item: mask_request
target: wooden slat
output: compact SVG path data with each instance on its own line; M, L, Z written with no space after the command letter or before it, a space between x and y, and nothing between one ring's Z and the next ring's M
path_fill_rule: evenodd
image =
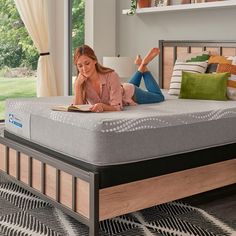
M191 47L191 52L194 53L198 53L202 52L202 49L204 48L200 47Z
M61 203L66 206L70 208L72 208L72 176L66 172L60 171L60 198L59 198Z
M56 199L56 168L53 167L47 164L45 166L45 194L50 197L54 199Z
M20 153L20 180L25 183L28 184L29 180L29 168L28 170L29 166L29 157L26 155L22 153Z
M234 48L223 48L222 53L222 55L227 56L235 56L236 54L236 49Z
M183 54L189 53L188 52L188 48L186 47L178 47L177 50L177 57Z
M165 47L164 50L164 62L163 60L164 66L163 73L164 77L163 86L164 89L169 89L171 78L173 69L174 61L173 63L174 58L173 49L172 47Z
M17 174L16 176L16 169L17 169L16 165L17 159L16 161L17 157L17 153L16 150L14 150L10 148L9 151L9 174L14 177L16 178Z
M5 145L1 144L0 145L0 170L6 171L5 167L6 165L5 160L6 162L5 155L5 148L6 150Z
M219 48L211 48L207 47L206 50L207 51L211 52L210 53L210 55L219 55Z
M123 214L154 206L155 205L164 203L196 194L214 189L231 184L236 183L236 159L200 167L178 172L165 175L144 180L121 185L103 189L100 190L100 220L111 218Z
M32 162L32 187L40 191L41 191L41 162L35 159L33 159Z
M88 218L89 218L89 183L82 180L78 178L77 177L76 186L76 212L77 212Z

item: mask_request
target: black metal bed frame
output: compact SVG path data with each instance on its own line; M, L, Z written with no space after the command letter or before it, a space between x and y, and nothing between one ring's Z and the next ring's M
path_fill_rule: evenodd
M53 157L34 150L30 148L17 143L13 141L0 136L0 143L6 146L5 167L6 172L0 170L1 174L13 182L24 188L60 209L71 216L89 227L89 235L94 236L98 235L99 227L99 177L98 173L94 172L88 172L84 170L69 164L61 161ZM90 189L89 188L90 204L90 215L89 219L80 214L75 212L76 206L76 194L75 189L76 181L77 177L89 183ZM69 173L73 176L72 181L72 209L62 206L59 202L59 194L60 188L59 181L60 171L64 171ZM56 201L44 195L45 191L45 165L48 164L56 168ZM41 161L41 192L36 190L32 186L32 158ZM19 175L20 171L19 158L20 160L20 153L23 153L29 156L29 174L28 172L29 180L28 185L20 181ZM9 150L10 148L17 151L17 161L16 178L9 175Z
M0 144L5 145L5 171L1 171L1 173L12 181L56 206L82 223L89 226L89 236L99 236L99 188L100 190L99 181L99 173L95 172L87 171L83 169L64 162L56 158L38 151L9 139L0 135ZM174 61L177 56L177 47L183 46L184 47L188 47L188 51L191 52L191 47L202 47L204 50L208 47L219 47L220 54L222 54L222 47L236 47L236 42L224 41L219 42L217 41L169 41L159 40L159 46L161 50L159 62L160 84L162 87L163 81L164 56L163 49L168 46L174 47ZM90 203L89 212L89 219L80 214L75 212L76 206L76 197L75 186L77 177L89 183L89 199ZM72 181L72 209L62 205L59 198L60 186L60 171L64 171L69 173L73 176ZM45 165L47 164L56 168L56 200L44 195L45 191ZM31 176L29 179L28 184L23 183L19 181L20 165L19 166L20 158L20 153L23 153L29 156L29 170L28 176ZM32 161L33 158L41 162L41 191L38 191L32 187ZM17 160L16 178L9 176L9 149L14 149L17 153Z

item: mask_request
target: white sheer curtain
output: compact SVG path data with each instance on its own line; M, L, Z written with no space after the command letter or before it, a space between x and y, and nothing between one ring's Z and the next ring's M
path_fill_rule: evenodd
M15 4L29 34L33 40L34 44L41 55L38 62L37 75L37 97L52 96L57 96L57 88L56 84L54 68L52 62L52 58L50 54L49 47L49 32L48 9L48 2L51 0L15 0Z

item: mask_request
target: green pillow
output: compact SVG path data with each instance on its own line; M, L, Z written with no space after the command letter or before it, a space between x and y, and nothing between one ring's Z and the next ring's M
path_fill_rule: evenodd
M207 54L203 54L192 58L188 60L185 61L187 62L198 62L207 61L209 59L209 55Z
M214 100L227 100L226 92L227 90L227 81L230 74L226 72L226 73L207 74L195 73L187 72L183 71L182 73L182 77L181 88L179 98L195 99Z

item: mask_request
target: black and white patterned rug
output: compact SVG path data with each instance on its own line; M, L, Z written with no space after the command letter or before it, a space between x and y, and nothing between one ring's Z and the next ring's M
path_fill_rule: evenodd
M230 197L230 203L225 205L223 209L230 214L230 219L224 220L224 215L214 214L214 208L211 214L205 210L187 204L182 202L173 202L156 206L151 208L107 220L100 223L100 236L107 236L111 235L122 236L188 236L236 236L236 195ZM41 199L5 179L0 178L0 236L26 236L30 235L35 236L88 236L88 228Z

